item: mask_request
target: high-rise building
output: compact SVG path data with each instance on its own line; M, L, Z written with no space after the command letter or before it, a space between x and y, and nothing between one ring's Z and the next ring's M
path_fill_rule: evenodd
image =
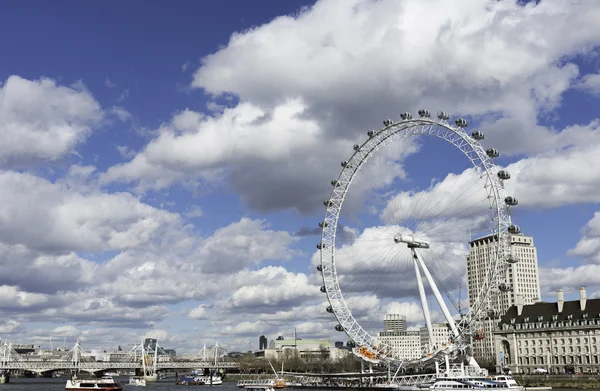
M506 281L511 289L507 292L501 293L500 299L494 308L499 316L504 315L508 309L516 304L515 300L518 294L522 297L525 305L533 304L540 301L540 286L537 253L532 236L520 234L511 234L511 244L510 249L512 256L517 258L518 262L509 264L506 273ZM492 235L470 241L470 251L467 257L468 298L470 304L474 301L481 290L483 282L487 275L490 263L490 258L497 243L497 238ZM489 366L494 365L495 351L492 335L497 326L498 319L490 319L483 324L483 339L473 341L473 352L475 359L484 365Z
M259 350L263 350L267 349L268 342L267 338L263 335L262 334L259 338Z
M407 327L406 316L394 313L390 313L385 315L384 322L384 331L398 331L400 332L407 331Z
M146 338L144 341L144 349L152 352L155 350L157 343L157 339L153 338Z

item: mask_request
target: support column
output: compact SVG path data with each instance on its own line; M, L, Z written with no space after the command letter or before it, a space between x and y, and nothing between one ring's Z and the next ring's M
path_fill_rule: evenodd
M438 288L433 279L433 278L428 269L416 250L413 250L414 255L422 268L430 286L439 305L451 329L454 336L458 338L459 333L455 323L440 293Z
M425 292L419 268L418 256L414 249L412 249L413 254L413 258L417 283L419 291L424 317L428 331L429 339L429 351L432 351L433 347L433 332L429 309Z

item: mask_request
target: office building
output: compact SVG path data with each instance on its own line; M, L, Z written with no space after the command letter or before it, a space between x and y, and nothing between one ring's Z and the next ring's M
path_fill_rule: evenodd
M508 308L515 305L515 299L518 294L527 306L540 301L540 288L537 251L532 237L520 233L510 235L511 244L510 248L511 254L518 262L508 264L505 278L510 290L502 293L494 309L499 316L505 314ZM490 260L493 255L497 240L496 236L490 235L470 241L470 251L467 257L468 298L470 303L476 300L489 270ZM498 318L491 318L482 323L483 340L473 340L473 353L476 360L482 365L488 367L494 365L496 355L494 342L492 336L494 331L497 327Z
M397 331L402 332L407 331L407 327L406 316L395 313L390 313L385 315L384 322L384 331L388 332L391 331Z
M263 335L262 334L259 338L259 350L263 350L267 349L268 342L267 338Z

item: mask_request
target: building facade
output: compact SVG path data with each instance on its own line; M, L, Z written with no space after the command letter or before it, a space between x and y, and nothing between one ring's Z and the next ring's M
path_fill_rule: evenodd
M268 341L266 336L262 335L259 338L259 350L262 350L267 349Z
M506 273L506 280L510 288L507 292L502 293L494 309L498 315L504 314L512 306L516 305L516 296L520 297L524 305L529 305L539 302L541 296L540 287L537 251L532 237L521 233L510 235L511 244L510 248L511 254L519 262L509 264ZM497 244L497 237L492 235L470 241L470 250L467 259L468 300L470 304L476 300L488 273L490 262L494 249ZM473 340L473 354L476 360L485 366L493 365L496 355L493 333L497 327L498 317L492 317L482 323L483 340Z
M403 332L407 331L407 327L406 316L395 313L390 313L385 315L384 322L384 332L393 331Z
M432 329L433 335L431 339L432 346L429 350L429 333L427 327L421 327L419 331L420 338L420 342L421 352L426 350L430 351L442 348L444 345L449 343L451 338L451 329L448 323L432 323Z
M498 371L508 369L515 373L533 373L535 369L541 368L551 373L600 373L600 353L598 348L600 341L600 299L587 299L585 287L580 287L580 300L565 302L563 290L557 291L557 303L539 303L524 305L517 296L518 304L510 307L500 321L499 328L494 335Z
M377 338L383 343L389 346L393 349L392 354L399 359L406 360L419 359L422 355L420 331L384 331L377 333Z
M264 357L268 359L283 359L293 357L297 355L300 359L307 359L316 358L337 360L345 356L349 353L347 349L339 349L335 347L332 341L326 340L307 340L301 339L293 340L278 339L274 341L273 346L263 350L257 351L253 354L257 357Z

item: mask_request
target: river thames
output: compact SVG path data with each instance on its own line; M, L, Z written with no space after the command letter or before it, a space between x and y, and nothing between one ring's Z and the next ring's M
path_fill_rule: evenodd
M10 383L0 385L0 391L63 391L67 380L66 376L65 378L11 378ZM140 388L128 385L128 377L115 377L121 384L125 390L134 391L141 391L149 388L158 391L171 391L185 389L189 387L196 388L202 390L215 387L217 390L228 391L237 391L241 389L236 386L236 382L226 382L218 386L179 386L174 383L174 379L162 380L155 383L149 383L146 388ZM554 388L553 391L581 391L580 389L574 388ZM585 391L600 391L600 389L588 389Z

